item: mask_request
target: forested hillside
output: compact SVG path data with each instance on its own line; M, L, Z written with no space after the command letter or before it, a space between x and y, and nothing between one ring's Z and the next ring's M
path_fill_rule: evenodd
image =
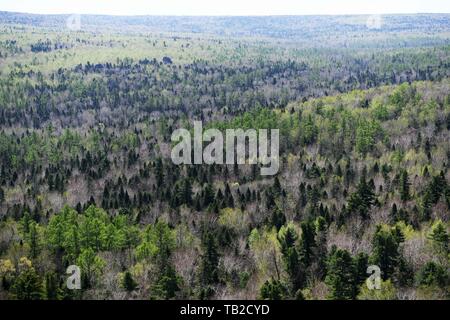
M0 299L446 299L450 298L449 249L450 207L450 15L387 16L381 29L366 29L363 16L325 17L196 18L182 17L128 17L84 16L84 29L73 31L61 29L67 17L0 13ZM261 176L259 165L175 165L170 158L172 132L178 128L192 129L194 120L202 120L205 128L280 129L280 170L276 176ZM82 272L82 290L69 290L66 286L68 265L78 265ZM377 265L381 271L381 290L369 290L366 285L368 265Z

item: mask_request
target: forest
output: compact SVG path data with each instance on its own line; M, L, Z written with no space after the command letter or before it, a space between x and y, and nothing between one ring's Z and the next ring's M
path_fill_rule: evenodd
M66 15L37 15L0 12L0 300L124 299L149 300L173 299L380 300L450 299L450 14L387 15L380 29L367 28L364 16L210 17L136 17L82 16L82 30L66 29ZM178 128L193 129L193 121L202 121L204 129L280 129L280 169L275 176L260 176L260 164L228 165L175 165L170 158L172 132ZM73 264L81 269L81 290L68 289L66 269ZM367 287L368 267L375 265L381 270L380 288L374 290Z

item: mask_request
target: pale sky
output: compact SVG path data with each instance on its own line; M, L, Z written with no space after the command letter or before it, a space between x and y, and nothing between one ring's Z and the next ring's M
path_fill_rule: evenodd
M299 15L322 14L375 14L398 13L450 13L450 1L446 0L126 0L0 0L0 11L9 11L35 13L66 13L122 15Z

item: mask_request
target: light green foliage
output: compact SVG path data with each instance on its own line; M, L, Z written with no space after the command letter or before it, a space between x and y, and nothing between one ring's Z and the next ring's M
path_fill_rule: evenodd
M283 257L284 266L289 277L290 282L290 286L292 286L292 291L295 292L300 288L301 284L299 277L300 277L300 273L304 270L300 270L299 255L297 247L297 243L298 236L294 228L293 224L289 224L286 226L282 226L278 233L278 241L280 242L281 250Z
M108 221L108 217L106 213L103 209L97 208L93 206L90 206L85 213L84 217L81 221L79 228L80 232L80 243L83 248L92 248L97 251L101 250L105 243L101 240L107 239L106 225Z
M449 239L449 235L447 229L445 225L441 220L438 220L434 222L428 235L428 239L430 239L436 251L441 254L446 258L449 253L449 244L450 246Z
M175 248L175 234L174 230L171 230L167 224L163 222L159 221L153 225L149 225L144 231L141 236L141 243L137 246L136 251L136 257L140 260L145 259L149 259L157 256L166 255Z
M383 131L379 122L374 120L370 121L371 120L362 119L359 123L356 132L356 150L361 153L365 154L373 150L373 148L378 139L383 136Z
M30 267L20 273L16 278L12 286L11 290L15 298L19 300L39 300L43 298L43 284L42 280L33 267Z
M385 281L381 281L381 288L379 289L373 288L375 289L369 289L365 283L361 287L360 292L357 297L358 300L393 300L397 299L397 291L390 279Z
M227 227L232 228L241 232L247 229L247 221L248 217L247 216L248 214L239 209L235 208L236 209L230 208L225 208L220 211L219 224L220 224Z
M46 237L46 242L50 249L57 251L63 251L66 261L72 263L76 260L82 249L91 249L95 252L120 250L135 245L137 242L138 231L135 226L131 226L125 216L119 215L112 219L110 219L107 213L102 209L91 206L81 215L74 210L66 206L59 214L52 216L45 231Z
M105 261L97 255L92 248L87 248L81 250L80 254L76 261L82 272L82 276L85 283L87 287L91 287L102 273L103 269L105 266Z
M260 272L268 277L275 276L276 272L274 262L278 264L281 260L281 252L280 245L277 239L277 233L274 227L272 230L262 229L264 230L253 229L250 234L248 239L249 245L255 260L256 265Z

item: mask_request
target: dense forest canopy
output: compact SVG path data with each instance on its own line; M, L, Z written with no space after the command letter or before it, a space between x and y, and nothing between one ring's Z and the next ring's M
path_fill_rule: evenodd
M81 16L81 31L68 30L65 26L68 15L35 15L0 12L0 299L449 299L450 155L450 14L384 15L381 28L367 28L367 16L205 17L131 17ZM193 120L202 120L205 128L280 129L280 170L276 176L260 176L258 165L174 165L170 158L171 134L176 128L192 129ZM82 290L71 290L66 287L67 266L78 265L82 272ZM371 290L366 286L367 266L376 265L381 269L381 290Z

